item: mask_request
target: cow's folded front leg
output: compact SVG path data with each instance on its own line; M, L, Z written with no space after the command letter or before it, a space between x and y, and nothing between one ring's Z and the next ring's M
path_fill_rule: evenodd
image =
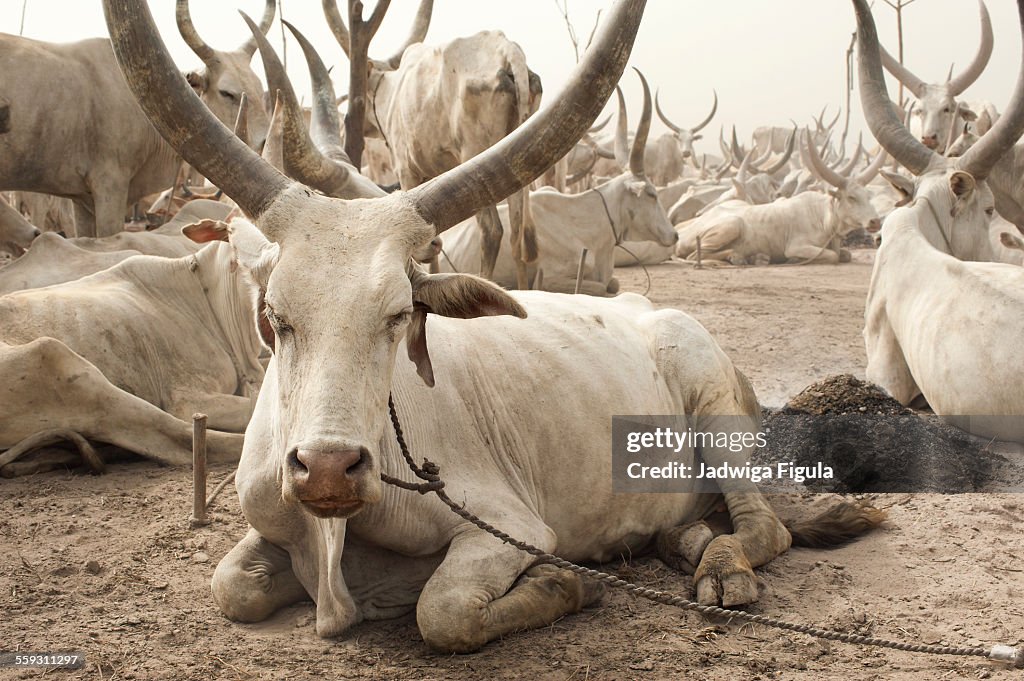
M534 558L473 527L454 538L444 560L423 590L417 608L417 620L421 634L428 645L440 651L462 653L475 651L489 641L510 633L549 625L566 614L578 611L600 593L587 587L577 575L548 566L530 567ZM553 532L545 526L504 522L502 528L517 538L549 551L554 549L555 540Z
M178 391L171 394L172 404L168 406L168 411L184 420L189 420L194 413L206 414L208 418L207 424L210 429L233 433L244 433L252 414L255 403L254 398L225 394L199 393Z
M794 264L798 263L835 264L839 263L840 257L838 253L826 247L807 245L801 246L791 246L786 248L785 255L788 263Z
M212 587L214 598L223 613L231 620L241 622L253 622L262 621L281 608L310 598L292 570L290 556L286 551L268 542L254 529L250 528L246 536L220 561L213 576Z

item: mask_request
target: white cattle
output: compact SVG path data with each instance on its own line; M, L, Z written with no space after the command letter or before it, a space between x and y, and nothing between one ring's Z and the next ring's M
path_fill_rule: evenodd
M627 117L621 90L617 90L619 107L617 151L621 161L629 170L611 181L579 194L568 195L547 188L531 193L530 204L541 256L527 271L532 281L540 271L539 287L548 291L572 293L575 288L581 250L588 249L580 292L595 295L613 295L619 291L619 282L613 275L615 263L615 247L626 240L640 242L653 241L663 247L673 246L677 237L658 200L656 190L644 173L646 141L650 126L652 110L648 85L641 74L644 92L644 109L631 150L626 152ZM441 270L447 272L472 270L472 263L479 246L479 231L471 219L445 233ZM494 272L494 281L506 286L515 284L515 263L507 256L499 256ZM507 214L499 209L499 214L506 220Z
M836 263L847 259L833 242L858 228L877 232L879 221L865 186L879 171L885 155L881 152L871 166L854 178L846 178L826 166L811 143L808 147L808 156L814 172L834 188L829 193L805 192L791 198L782 198L766 205L752 205L743 201L731 200L716 206L697 218L677 226L679 237L675 255L692 260L697 258L697 238L701 239L701 257L713 260L727 261L736 264L750 264L758 256L767 256L772 263L799 262Z
M542 90L539 77L528 68L523 50L499 31L485 31L435 47L422 44L430 14L423 23L421 10L417 23L422 29L401 55L386 61L371 60L368 78L366 136L382 138L391 152L395 172L402 188L409 190L475 156L500 141L538 109ZM528 288L526 265L537 259L536 235L528 217L527 192L518 192L507 200L510 216L512 253L517 265L517 287ZM482 231L478 271L483 277L492 277L501 242L503 228L493 205L484 208L476 221ZM343 48L349 54L349 35L334 1L324 0L325 17Z
M0 90L9 101L9 131L0 136L0 190L23 190L67 197L74 201L77 236L104 236L123 230L125 212L140 198L166 188L173 179L181 160L145 119L123 81L113 57L110 41L97 38L74 43L47 43L16 36L0 35ZM178 19L184 39L205 59L206 70L187 74L191 83L222 122L232 124L242 91L259 103L264 90L247 62L256 46L249 41L235 52L214 51L196 35L187 14L187 0L177 0ZM270 28L276 2L267 0L263 24L264 31ZM254 144L262 141L262 132L254 136ZM257 124L255 111L249 118Z
M860 90L865 117L875 136L897 160L917 176L914 182L900 176L889 176L908 201L888 216L883 227L866 305L864 334L868 360L866 375L905 405L923 399L934 411L964 429L982 437L1024 442L1024 374L1021 370L1019 344L1024 332L1024 270L1018 266L980 261L991 258L987 221L994 211L994 199L984 180L1001 154L1024 132L1024 76L1019 81L1003 117L978 143L957 160L947 159L915 140L897 120L885 89L874 24L866 0L854 0L858 20ZM1017 4L1024 34L1024 1Z
M941 83L927 83L916 76L907 68L880 46L882 62L885 68L904 85L917 100L912 107L913 129L917 129L921 142L928 148L943 154L946 148L948 132L952 127L955 115L968 122L974 122L982 112L973 110L964 102L959 102L955 99L979 78L991 57L993 46L993 36L991 22L984 0L978 0L981 22L981 39L978 51L973 60L961 73ZM993 109L987 112L990 119L995 114Z
M559 99L497 147L415 189L372 200L328 198L290 180L209 123L212 118L171 74L170 59L141 0L105 0L108 25L127 79L153 124L255 221L233 220L227 234L240 265L253 274L266 306L264 335L274 348L235 479L243 512L253 528L216 568L213 595L229 618L262 621L280 607L312 596L316 603L316 631L322 636L339 636L362 618L390 617L416 607L419 629L430 647L465 652L511 632L547 625L593 599L597 592L572 573L554 571L457 518L431 498L383 487L381 472L410 479L411 474L397 458L386 416L391 392L414 454L438 460L452 496L466 499L474 511L524 540L577 559L603 559L638 546L680 522L699 519L718 495L613 495L607 461L611 413L626 408L643 413L687 413L700 427L750 435L759 409L750 387L700 325L677 311L655 311L638 296L612 301L529 292L516 299L496 285L471 275L427 274L409 264L413 250L500 197L517 191L566 153L597 115L627 59L643 11L643 0L619 3ZM752 569L786 549L792 539L750 483L737 482L724 490L735 531L713 539L702 525L666 535L663 546L677 561L696 566L697 596L704 602L747 603L758 596ZM825 540L852 535L878 521L877 512L859 510L822 528ZM719 447L703 447L701 459L717 463L743 456ZM191 232L196 239L223 238L223 231L212 227ZM418 374L395 357L401 349L411 358ZM512 316L459 322L446 317Z
M658 116L672 132L660 135L649 142L645 154L649 177L656 186L662 187L681 177L687 160L693 163L696 155L692 144L702 138L699 133L713 118L717 110L717 92L714 92L714 102L710 113L705 119L692 128L682 128L672 123L662 111L656 95L655 104Z
M218 460L237 458L240 448L239 434L246 428L264 372L258 358L262 347L256 328L251 283L236 265L230 246L213 245L181 259L135 256L80 280L0 296L0 413L0 449L16 448L21 442L55 430L116 445L159 461L182 464L191 460L187 422L196 411L209 415L213 457ZM8 464L17 451L0 456L0 465Z

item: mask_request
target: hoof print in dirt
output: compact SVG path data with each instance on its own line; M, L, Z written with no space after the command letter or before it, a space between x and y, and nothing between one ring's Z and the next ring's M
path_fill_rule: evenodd
M983 443L934 416L919 414L903 406L874 385L845 374L831 377L810 386L796 396L781 410L767 414L764 421L768 445L755 453L755 464L774 466L785 463L814 469L819 463L831 468L833 478L808 478L803 484L815 491L844 493L931 492L948 493L977 491L990 480L994 463L1002 458L986 450Z

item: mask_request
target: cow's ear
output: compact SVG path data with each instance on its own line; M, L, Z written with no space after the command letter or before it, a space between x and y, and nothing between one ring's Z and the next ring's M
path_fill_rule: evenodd
M228 224L219 220L205 219L200 220L200 221L188 224L182 228L182 233L191 240L197 243L207 243L213 241L228 241Z
M426 312L444 316L464 319L496 315L511 315L521 318L528 316L525 309L503 288L485 279L470 274L427 274L414 267L409 275L412 285L413 302L424 308Z
M254 224L244 218L234 218L228 225L229 239L238 263L248 270L259 285L265 289L271 272L279 258L280 248L278 244L270 241Z
M914 191L914 182L909 178L901 174L882 169L880 173L894 188L900 194L901 198L895 205L899 207L906 205L911 201Z
M406 333L406 345L408 356L415 364L419 375L429 387L434 387L434 378L427 345L426 330L426 320L429 313L463 319L497 315L513 315L520 318L528 316L525 309L503 289L490 281L469 274L427 274L415 265L410 265L408 272L411 281L414 307L409 326Z
M977 186L977 182L973 175L965 171L957 170L950 175L949 181L950 189L955 198L950 214L953 217L957 217L974 195Z

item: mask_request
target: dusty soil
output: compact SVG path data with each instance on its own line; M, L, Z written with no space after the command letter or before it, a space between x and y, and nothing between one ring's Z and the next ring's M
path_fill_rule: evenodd
M55 472L0 482L0 649L84 651L89 665L79 671L0 670L0 678L138 679L679 679L1018 679L1021 675L974 658L937 657L819 642L804 635L705 619L614 592L600 606L564 619L545 629L519 634L463 657L432 654L420 641L413 618L359 625L344 640L326 641L315 637L311 603L290 607L260 625L235 625L222 617L210 597L209 582L215 565L245 530L231 486L215 503L210 527L189 529L190 491L188 472L135 463L113 465L104 477ZM1024 635L1024 496L986 493L957 495L899 494L870 496L891 515L885 528L851 545L829 551L794 549L759 571L763 595L752 611L849 631L920 642L962 645L1020 644ZM658 305L680 307L704 323L752 381L764 404L779 407L811 383L839 373L863 377L862 308L870 271L868 251L859 251L848 265L697 270L677 263L651 268L651 297ZM693 582L650 557L604 567L647 586L688 595ZM833 501L833 496L804 494L771 497L783 517L803 516ZM620 272L626 290L645 290L644 272L638 269ZM231 473L230 467L213 467L212 483Z

